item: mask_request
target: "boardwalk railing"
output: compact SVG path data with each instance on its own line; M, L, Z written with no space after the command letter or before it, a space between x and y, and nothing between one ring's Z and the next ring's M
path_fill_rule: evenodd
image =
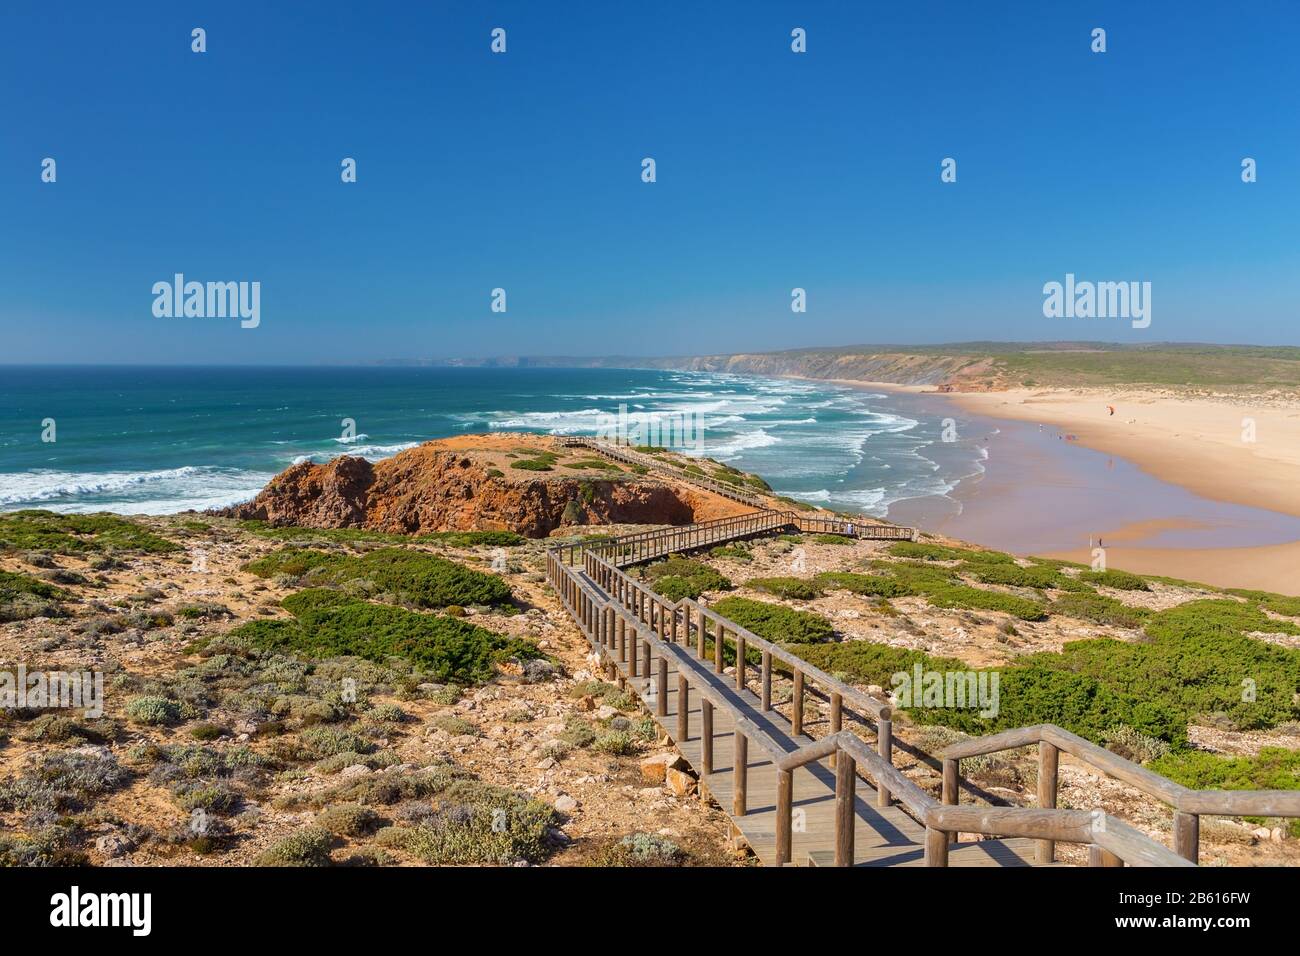
M955 805L959 802L960 760L1035 745L1039 748L1038 801L1041 808L1056 807L1059 755L1063 751L1081 762L1173 807L1174 850L1179 857L1197 863L1199 852L1199 819L1202 814L1233 816L1300 817L1300 790L1193 790L1146 769L1053 724L1042 724L960 742L943 751L943 804ZM1038 844L1038 863L1051 863L1054 857L1053 839L1045 836Z
M859 772L875 786L878 807L898 806L925 828L924 862L929 866L947 866L949 847L961 833L1037 839L1036 863L1052 864L1057 842L1087 844L1089 865L1181 866L1196 865L1200 814L1300 816L1300 791L1195 791L1184 787L1051 724L1039 725L960 742L943 751L942 800L936 800L892 765L892 710L889 701L867 694L693 600L670 602L622 570L629 565L732 540L789 530L858 534L862 531L836 519L808 518L795 512L763 511L682 527L661 529L582 545L561 545L547 550L547 579L588 639L605 670L623 686L629 681L661 723L668 718L668 679L670 664L677 672L676 741L690 738L691 695L700 702L701 776L713 773L714 712L724 710L733 724L735 755L732 816L739 819L750 812L746 793L751 744L777 772L775 864L791 864L794 773L824 759L835 769L834 861L849 866L854 860L855 788ZM1056 809L1058 756L1062 751L1175 807L1173 851L1102 811ZM960 760L1031 745L1039 746L1038 808L959 806ZM773 708L772 674L777 665L792 678L789 720L795 742L804 736L804 697L814 689L830 702L829 734L790 750L758 725ZM886 538L910 538L911 529L871 525L868 530ZM874 748L845 724L876 731ZM734 687L720 680L729 658L734 665ZM750 666L758 664L758 692L749 691Z
M643 467L701 487L721 496L758 508L768 507L762 498L748 493L732 485L700 475L691 474L683 469L674 467L650 455L638 452L626 446L583 437L565 437L557 440L562 447L581 447L627 464Z

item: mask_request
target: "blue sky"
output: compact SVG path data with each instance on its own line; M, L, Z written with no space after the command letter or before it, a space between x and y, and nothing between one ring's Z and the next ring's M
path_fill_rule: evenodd
M1296 121L1300 10L1294 2L1214 3L468 3L9 3L0 16L0 362L305 363L500 354L678 354L842 344L1071 339L1295 344L1300 280L1300 126ZM1041 286L1070 272L1084 279L1151 281L1153 325L1139 332L1121 320L1043 318ZM179 271L189 279L261 281L261 327L247 330L229 319L155 318L151 286ZM807 288L808 313L790 312L790 288ZM356 157L359 182L340 183L341 158ZM507 29L508 53L489 52L491 28ZM808 53L790 52L791 28L807 29ZM493 287L507 289L508 313L488 310ZM958 182L940 183L942 158L958 160ZM192 27L207 29L208 52L190 52ZM1259 182L1241 183L1240 161L1257 159ZM57 159L58 182L40 182L41 159ZM659 181L641 183L640 161L655 157ZM1107 53L1089 51L1094 26L1107 29Z

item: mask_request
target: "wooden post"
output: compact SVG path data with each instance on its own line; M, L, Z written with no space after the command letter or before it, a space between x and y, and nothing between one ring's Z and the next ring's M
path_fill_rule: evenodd
M878 754L885 762L892 765L892 719L879 719L877 724L878 738ZM881 782L878 789L878 807L885 808L891 806L891 793Z
M832 693L831 698L831 734L837 734L842 728L842 696L838 693ZM839 756L838 750L830 755L830 766L833 768L837 767Z
M724 666L723 651L725 630L723 626L720 622L715 622L714 650L715 668L715 673L722 673Z
M791 707L792 736L798 737L802 734L804 693L804 676L802 671L797 668L794 671L793 693Z
M1058 747L1045 741L1039 743L1039 762L1037 788L1038 792L1038 804L1041 809L1051 809L1056 808L1059 755ZM1045 865L1053 862L1055 845L1053 840L1037 840L1036 859L1037 865Z
M848 753L840 754L836 766L835 812L836 816L835 831L835 867L853 866L854 848L854 834L856 817L854 811L856 775L856 762Z
M642 671L644 676L649 680L651 675L651 642L647 639L642 645Z
M941 830L927 826L925 834L925 866L930 867L948 867L949 834Z
M734 775L733 798L733 816L744 816L747 811L746 796L748 759L747 755L748 745L747 737L737 730L734 734Z
M699 612L697 624L697 658L703 659L705 655L705 644L706 618L702 609Z
M1199 815L1182 812L1175 812L1173 821L1175 852L1194 863L1198 863L1199 849Z
M628 659L629 663L629 675L634 678L638 676L638 650L637 629L634 627L629 629L629 639L630 651Z
M791 862L792 844L792 815L793 775L791 771L779 770L778 777L776 823L776 865L781 866Z
M958 777L959 773L959 760L952 758L943 759L942 793L941 800L946 805L957 805L959 801ZM955 844L958 835L955 831L949 834Z
M762 654L761 693L761 703L762 711L767 713L771 708L772 655L770 651L765 650Z
M737 690L745 690L745 642L743 636L737 632L736 639L736 679L735 684Z
M702 699L701 741L702 745L702 774L713 774L713 704L706 699Z
M1123 859L1095 844L1088 844L1088 867L1123 867Z
M667 717L667 704L668 690L667 686L668 672L668 663L666 658L661 656L658 660L657 690L657 708L658 716ZM647 642L647 652L650 644Z
M681 744L689 738L689 685L685 671L678 671L677 727L677 744Z

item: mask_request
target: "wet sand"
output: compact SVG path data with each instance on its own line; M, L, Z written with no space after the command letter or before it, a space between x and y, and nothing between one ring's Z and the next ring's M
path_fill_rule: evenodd
M1003 550L1091 562L1094 547L1105 546L1107 566L1186 579L1219 586L1259 588L1289 594L1300 594L1300 456L1292 469L1275 449L1266 462L1251 463L1226 440L1198 441L1181 432L1173 442L1185 459L1174 468L1160 458L1165 441L1134 439L1126 449L1148 448L1144 461L1084 446L1082 432L1050 423L999 418L972 409L1006 409L998 395L980 396L982 401L872 383L846 383L873 389L909 392L932 409L947 407L958 423L957 442L981 444L989 450L984 473L962 480L950 496L907 499L889 507L889 520ZM1242 416L1241 408L1218 409L1215 430ZM1288 410L1258 415L1271 429L1290 419ZM1259 472L1268 472L1257 492L1250 479ZM1212 486L1222 493L1214 497L1204 494ZM1033 406L1020 406L1022 420ZM1219 461L1229 461L1222 476Z

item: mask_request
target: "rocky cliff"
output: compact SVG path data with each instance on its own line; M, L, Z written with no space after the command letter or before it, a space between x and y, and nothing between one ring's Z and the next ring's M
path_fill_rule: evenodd
M535 473L510 469L510 463L520 458L509 450L509 442L523 440L552 451L552 440L538 436L483 436L476 446L472 437L431 442L376 463L345 455L324 464L300 463L277 475L253 501L224 510L225 516L266 521L272 525L329 528L354 527L394 533L414 533L453 530L507 530L540 538L565 525L608 524L683 524L743 512L744 506L693 487L656 478L618 473L617 477Z

